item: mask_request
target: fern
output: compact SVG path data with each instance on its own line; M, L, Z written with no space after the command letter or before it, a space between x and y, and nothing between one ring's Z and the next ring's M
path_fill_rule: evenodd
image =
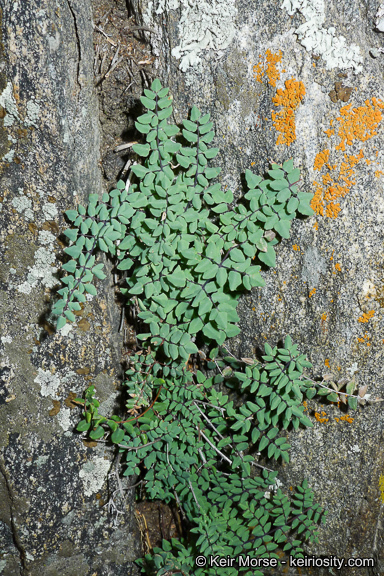
M264 286L260 266L275 267L275 247L281 238L289 238L291 222L299 214L312 215L309 203L313 195L298 191L299 171L290 159L281 166L273 163L264 180L247 169L245 176L248 188L241 202L236 203L230 190L223 192L215 180L220 170L209 165L219 151L209 146L214 137L210 116L193 107L181 130L167 121L172 113L172 99L157 79L141 99L148 112L137 118L136 129L146 136L146 143L133 146L134 151L145 159L144 164L131 167L139 182L127 188L120 180L114 190L100 199L90 194L88 206L66 211L73 227L65 232L72 244L65 250L71 259L62 267L68 272L53 311L59 315L57 329L76 319L74 313L86 299L85 293L96 294L93 277L103 278L102 264L96 264L95 253L101 250L117 259L117 269L127 272L126 286L122 290L128 304L137 307L145 331L137 336L142 342L142 350L132 355L124 384L127 390L127 419L100 416L93 386L82 401L84 418L77 427L96 441L110 431L110 438L125 455L125 476L141 476L147 498L176 502L191 527L188 539L166 541L140 564L148 574L233 575L251 570L247 565L197 567L196 557L246 557L278 561L280 551L301 557L304 541L316 542L316 525L326 517L304 480L290 499L276 485L276 473L260 464L257 456L289 462L289 446L282 431L290 426L313 426L303 411L303 394L310 398L318 391L315 382L305 378L304 369L312 367L287 335L282 348L266 346L263 361L234 358L225 348L225 341L239 333L237 305L241 292ZM205 363L205 370L191 369L189 356L198 354ZM242 403L235 402L216 385L242 396ZM264 574L253 567L258 563L252 565L252 575Z

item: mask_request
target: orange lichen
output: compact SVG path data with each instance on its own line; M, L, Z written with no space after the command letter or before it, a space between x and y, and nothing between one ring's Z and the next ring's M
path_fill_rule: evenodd
M282 110L276 113L272 112L272 120L277 131L280 132L276 144L286 144L289 146L296 139L295 124L295 114L294 112L301 102L306 92L303 82L294 80L293 78L285 81L285 90L278 89L275 96L271 99L276 106L283 106Z
M327 366L329 368L330 368L330 364L329 359L325 359L324 363L326 367Z
M321 317L322 322L326 321L327 317L327 314L325 313L323 313Z
M293 250L298 251L300 250L300 247L297 245L295 244L292 246Z
M359 343L366 343L367 346L369 346L372 344L369 341L370 337L366 332L363 337L357 339Z
M345 159L348 163L350 168L354 167L364 156L364 155L362 150L360 150L359 154L356 156L344 154L344 157ZM347 170L348 172L348 167Z
M281 49L277 54L273 54L269 49L266 51L267 67L266 71L268 78L269 84L274 87L276 86L276 80L280 80L280 74L277 69L276 66L277 63L281 62L282 57L282 53Z
M375 171L375 177L379 178L381 176L379 175L384 175L384 172L383 172L379 170Z
M315 412L315 414L314 414L317 421L321 423L328 422L329 420L329 418L326 418L326 412L324 411L322 411L321 414L319 412Z
M368 100L365 101L365 106L351 109L352 104L345 106L340 109L341 116L337 118L340 124L338 135L341 139L340 144L335 149L345 151L345 144L352 145L353 141L357 139L364 142L377 134L376 129L379 123L382 119L382 115L380 109L384 109L384 102L372 97L372 103Z
M362 316L358 318L358 322L362 323L366 323L373 317L375 313L374 310L372 310L367 313L363 313L363 315Z
M341 271L341 267L339 263L336 263L335 266L336 270Z
M329 149L325 149L317 154L315 160L314 165L314 169L316 170L320 170L323 166L324 164L328 162L330 153Z
M344 154L344 159L340 163L339 174L335 174L338 166L329 162L329 150L325 149L317 154L314 163L314 170L321 170L324 166L328 169L328 173L322 175L322 184L313 181L315 188L314 196L311 202L311 207L317 214L334 218L338 215L341 209L338 199L345 197L356 182L354 178L355 174L353 168L364 156L362 149L356 156ZM345 151L347 145L352 145L358 140L364 142L376 135L376 130L382 119L382 111L384 107L384 102L372 97L372 102L366 99L365 106L351 109L352 104L340 108L340 116L336 118L339 127L335 129L341 141L335 149ZM330 119L330 129L324 131L329 138L336 133L333 124L333 119ZM367 165L372 164L372 160L364 159ZM375 176L379 176L384 172L376 171ZM335 172L331 177L330 172Z
M332 218L336 218L338 215L341 209L340 204L338 203L330 203L326 208L326 216Z
M345 421L349 423L352 423L354 420L354 418L353 418L348 415L344 415L339 418L336 417L335 419L337 422L341 421Z
M327 216L332 218L336 218L341 209L340 204L337 200L346 196L355 182L352 178L356 172L352 169L363 157L363 153L360 149L360 153L356 156L344 154L344 161L341 162L339 173L334 179L329 172L322 175L322 183L315 181L313 183L316 187L314 196L311 202L312 209L318 214ZM317 155L315 160L314 169L321 169L325 164L326 150ZM334 171L337 165L332 166L326 163L328 169Z
M350 422L348 423L352 423L354 420L354 418L353 418L348 415L344 415L340 417L340 420Z
M316 288L314 288L310 291L309 296L309 298L313 296L315 294L316 290Z
M262 76L264 72L264 68L262 63L258 63L257 65L253 66L254 76L258 82L262 83ZM261 57L261 55L258 56Z
M325 187L326 186L333 183L333 181L330 175L328 174L326 174L322 176L322 183Z
M323 189L317 182L313 182L313 184L318 186L316 189L313 197L310 204L311 208L315 211L315 213L320 215L323 216L324 214L324 202L322 198L323 194Z
M267 49L264 62L260 62L253 67L254 76L258 82L262 82L262 76L266 73L268 77L268 81L271 86L276 87L276 81L280 79L280 74L278 70L276 65L281 62L283 53L280 49L278 53L273 53L268 49ZM262 58L261 53L258 57Z

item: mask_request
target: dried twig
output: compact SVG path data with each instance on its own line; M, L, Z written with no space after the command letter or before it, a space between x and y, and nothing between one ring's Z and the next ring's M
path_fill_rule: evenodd
M131 159L128 159L122 171L122 176L124 176L127 171L128 171L131 165L132 161Z
M128 148L129 148L138 143L138 141L133 141L131 142L122 144L117 146L114 150L114 152L119 152Z
M120 49L120 44L119 44L111 62L109 69L107 72L107 74L105 76L106 79L110 74L122 60L123 58L124 57L120 57L118 60L118 56Z
M115 47L116 47L116 43L115 43L110 39L109 35L104 32L99 26L95 25L94 24L94 29L101 33L107 40L109 43Z
M132 86L132 84L136 83L135 84L137 83L133 81L124 89L123 94Z

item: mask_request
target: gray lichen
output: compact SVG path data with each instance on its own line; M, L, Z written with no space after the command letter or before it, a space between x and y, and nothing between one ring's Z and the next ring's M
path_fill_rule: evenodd
M3 156L3 161L10 162L12 162L15 154L15 152L14 150L10 150L8 153Z
M19 292L29 294L32 288L36 287L39 283L48 288L54 287L57 283L57 279L53 276L57 271L57 267L51 265L57 260L54 251L54 245L55 237L48 231L39 231L39 240L45 247L39 247L34 256L35 260L34 266L29 268L29 272L27 276L27 280L17 288ZM57 211L55 206L48 204L51 206Z
M12 205L20 214L24 213L25 220L34 220L34 213L32 209L32 202L30 199L23 195L23 190L20 188L18 189L20 196L12 199Z
M341 36L335 36L336 29L333 27L326 29L322 27L325 20L325 5L324 0L284 0L281 9L285 8L291 17L297 9L305 17L306 21L295 30L301 44L305 47L307 51L312 51L322 57L326 64L326 68L330 70L334 68L353 68L356 75L363 70L363 58L361 54L359 46L353 44L347 45L345 37Z
M0 105L6 110L7 114L4 119L4 127L10 126L16 121L20 120L15 99L13 94L13 90L12 83L8 82L6 87L0 95Z
M74 426L73 425L71 418L71 412L69 408L67 408L61 407L59 412L56 417L59 424L64 431L67 431Z
M40 113L40 106L35 102L31 100L27 102L27 114L24 123L27 126L34 126L36 129L38 126L36 123Z
M56 207L53 203L48 202L43 205L42 209L46 220L54 220L58 214L58 211Z
M235 33L235 27L234 23L237 12L234 0L216 0L196 2L188 2L188 0L158 0L154 13L159 14L169 10L175 10L181 7L181 18L179 22L179 32L180 44L172 50L172 55L180 61L179 67L184 73L189 67L193 67L201 62L200 52L211 49L217 51L226 49L233 40ZM149 1L147 13L144 18L148 24L152 22L151 11L154 3Z
M95 457L93 461L89 461L85 463L79 473L79 475L82 480L84 487L84 492L86 496L92 496L92 494L97 493L102 487L104 483L111 465L109 461L101 457Z
M60 384L60 380L56 374L52 374L50 371L45 371L39 368L37 377L33 381L41 386L41 392L42 396L49 396L57 399L57 394Z
M376 14L375 26L379 31L384 32L384 2L382 2Z

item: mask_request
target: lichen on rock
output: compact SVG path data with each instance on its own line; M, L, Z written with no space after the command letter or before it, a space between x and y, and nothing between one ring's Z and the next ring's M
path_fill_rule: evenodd
M326 64L327 71L336 68L353 68L356 74L362 71L363 58L360 52L360 47L352 43L349 47L344 36L335 36L336 29L333 27L326 29L322 27L325 20L325 7L324 0L284 0L281 9L285 8L291 17L297 9L305 17L306 21L298 27L295 31L301 43L308 51L312 51L322 57Z
M218 0L195 2L189 2L185 0L160 0L155 9L155 14L161 14L165 11L181 8L181 16L178 27L180 42L172 51L172 55L180 61L179 67L184 73L190 67L199 64L201 60L200 52L210 49L217 51L228 47L235 35L234 21L237 11L234 0ZM150 1L145 19L149 23L153 22L150 13L153 5Z

